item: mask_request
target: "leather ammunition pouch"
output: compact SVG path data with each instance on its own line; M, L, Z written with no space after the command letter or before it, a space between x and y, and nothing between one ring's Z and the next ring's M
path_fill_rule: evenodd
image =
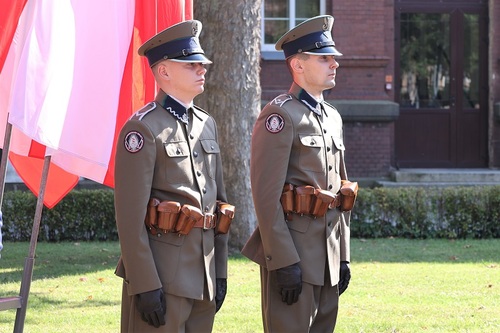
M194 228L201 228L205 230L216 229L216 233L227 233L230 225L234 216L234 206L227 203L217 202L216 214L208 213L204 213L197 207L187 204L182 205L178 202L172 201L160 201L155 198L151 198L148 203L145 221L146 226L151 233L155 235L158 233L177 233L181 235L187 235Z
M217 201L216 218L217 218L216 229L216 234L224 234L228 233L231 223L234 217L235 211L235 206L229 204L221 201Z
M316 217L320 217L324 216L329 208L333 209L339 206L341 211L348 211L353 208L358 189L358 182L352 182L342 179L340 191L336 194L331 193L330 191L319 189L309 185L301 186L295 186L288 183L284 185L280 201L288 220L292 219L292 214L309 215Z
M352 210L353 206L354 206L358 191L358 183L356 182L351 182L347 180L341 180L341 187L340 191L341 197L342 198L340 207L341 211L348 211Z

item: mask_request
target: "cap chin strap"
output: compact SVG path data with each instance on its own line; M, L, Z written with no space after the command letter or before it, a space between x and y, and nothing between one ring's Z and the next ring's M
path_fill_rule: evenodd
M195 37L189 37L168 42L164 43L153 48L145 52L145 56L147 57L150 66L152 66L161 60L174 59L180 57L185 57L194 54L205 54L199 43L199 39Z
M173 59L180 57L184 57L195 54L204 54L204 51L200 52L199 49L194 50L190 49L183 49L182 51L164 56L162 60Z
M313 44L307 46L298 50L298 53L307 52L316 49L320 49L324 47L333 46L335 46L335 43L332 41L327 41L323 42L316 42Z

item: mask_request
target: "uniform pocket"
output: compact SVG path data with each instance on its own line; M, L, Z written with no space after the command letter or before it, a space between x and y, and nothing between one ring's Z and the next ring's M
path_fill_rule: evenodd
M175 142L170 142L164 143L165 151L167 156L165 164L165 178L168 183L177 184L188 184L192 182L192 171L190 156L190 152L188 144L186 141L179 141Z
M300 167L304 170L315 172L324 172L325 161L324 160L324 143L322 135L318 134L299 134L299 138L301 143L299 159Z
M200 141L204 151L205 168L210 178L215 179L216 174L217 162L217 157L220 152L220 148L216 140L210 139L201 139Z

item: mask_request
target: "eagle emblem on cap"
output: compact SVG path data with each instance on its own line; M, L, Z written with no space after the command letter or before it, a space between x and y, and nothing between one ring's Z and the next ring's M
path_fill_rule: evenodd
M324 31L330 30L328 28L329 25L328 22L328 18L326 17L325 16L323 25L322 27Z
M192 32L193 36L197 36L199 30L198 23L199 22L193 22L192 28Z

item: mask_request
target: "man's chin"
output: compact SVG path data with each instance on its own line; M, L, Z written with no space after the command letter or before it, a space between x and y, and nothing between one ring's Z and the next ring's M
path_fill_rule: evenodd
M335 81L331 81L327 83L326 86L325 90L330 89L335 87L336 83Z

